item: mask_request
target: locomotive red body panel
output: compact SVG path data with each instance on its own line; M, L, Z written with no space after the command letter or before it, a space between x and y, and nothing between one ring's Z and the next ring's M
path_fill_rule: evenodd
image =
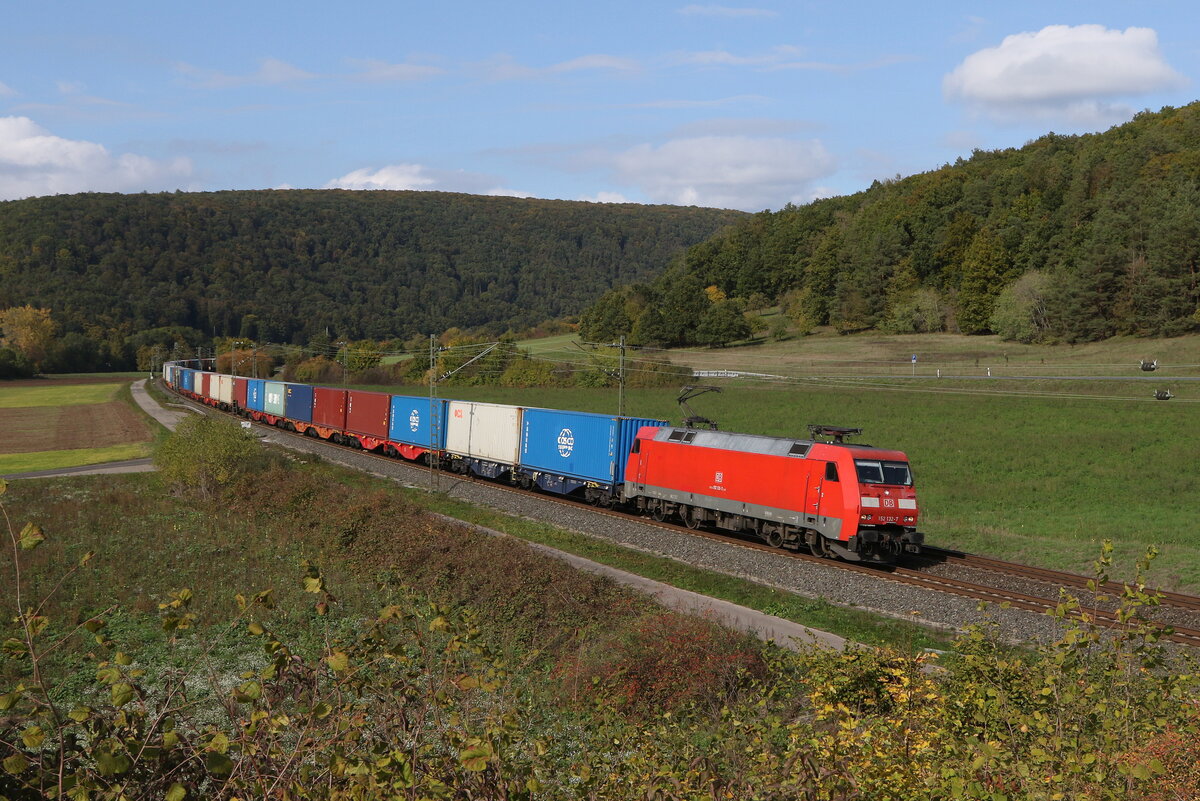
M626 496L642 498L641 505L652 510L681 510L682 517L758 532L778 533L783 542L802 533L811 541L816 534L845 551L874 558L877 551L892 553L921 541L915 530L918 510L905 455L901 452L861 446L707 431L646 427L641 430L626 469Z

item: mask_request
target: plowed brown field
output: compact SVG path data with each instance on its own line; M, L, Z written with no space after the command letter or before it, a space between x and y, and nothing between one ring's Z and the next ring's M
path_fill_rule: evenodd
M146 425L132 408L119 400L106 403L57 407L29 407L0 409L0 453L7 454L104 447L150 439L150 433Z

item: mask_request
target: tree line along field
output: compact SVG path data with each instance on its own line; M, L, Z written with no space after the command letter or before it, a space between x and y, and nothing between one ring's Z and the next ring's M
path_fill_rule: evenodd
M10 474L139 458L148 455L152 433L144 419L132 406L127 381L104 380L100 381L65 378L56 380L10 381L0 387L0 474Z

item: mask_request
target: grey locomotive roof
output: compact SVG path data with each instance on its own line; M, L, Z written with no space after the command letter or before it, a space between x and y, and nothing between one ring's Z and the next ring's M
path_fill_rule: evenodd
M722 449L761 454L787 456L803 456L814 443L810 440L800 440L731 432L664 427L655 434L655 440L683 442L696 446Z

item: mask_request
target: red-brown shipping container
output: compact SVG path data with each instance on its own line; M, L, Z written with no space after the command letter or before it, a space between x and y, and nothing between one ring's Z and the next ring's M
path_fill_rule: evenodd
M387 439L389 427L390 395L383 393L359 391L347 391L346 412L346 430L382 439Z
M235 376L233 380L233 399L238 409L243 409L247 408L248 383L246 378Z
M347 390L319 387L313 387L313 397L312 424L343 430L346 428Z
M202 372L197 372L195 375L194 386L193 392L202 398L207 397L208 381L208 373Z

